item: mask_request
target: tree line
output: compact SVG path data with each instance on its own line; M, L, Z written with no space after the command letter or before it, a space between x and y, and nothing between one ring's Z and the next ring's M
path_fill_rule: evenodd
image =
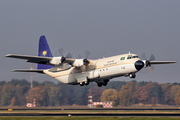
M26 106L26 103L33 103L33 100L36 99L36 106L56 106L79 105L88 105L88 95L91 94L94 102L105 101L113 101L113 106L129 106L135 104L157 104L176 105L180 105L180 83L166 83L148 82L144 81L138 82L134 80L129 82L121 81L113 81L109 82L107 86L103 87L97 87L96 83L91 83L87 86L80 87L79 85L70 85L64 84L59 82L56 84L52 82L43 82L41 83L34 81L33 84L34 87L31 90L30 84L31 83L24 79L22 80L14 79L9 82L1 81L0 84L0 106Z

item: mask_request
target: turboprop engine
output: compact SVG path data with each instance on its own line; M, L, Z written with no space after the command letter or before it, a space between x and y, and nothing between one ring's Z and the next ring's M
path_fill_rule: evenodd
M84 65L88 65L89 63L90 62L86 59L76 59L73 64L73 66L78 67L78 68L83 66Z
M60 57L53 57L53 59L49 62L54 65L59 65L64 62L66 58L62 56Z

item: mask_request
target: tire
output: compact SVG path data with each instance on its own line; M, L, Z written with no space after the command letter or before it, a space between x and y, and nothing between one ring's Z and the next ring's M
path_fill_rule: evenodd
M100 82L96 84L99 86L97 87L101 87L102 85L102 83Z

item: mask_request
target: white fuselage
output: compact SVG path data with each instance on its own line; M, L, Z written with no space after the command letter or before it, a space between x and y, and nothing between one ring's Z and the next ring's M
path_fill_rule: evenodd
M44 73L49 75L54 78L60 81L61 82L68 84L77 84L81 82L86 82L88 79L91 83L93 81L97 82L108 79L111 79L115 77L126 76L128 76L129 73L135 73L138 71L135 67L134 63L140 59L138 58L127 59L129 55L130 56L138 56L134 54L124 54L122 55L121 55L105 58L95 60L91 60L92 64L92 66L85 68L80 69L75 67L71 67L67 70L56 72L51 72L48 70L44 70ZM82 70L82 69L86 69L87 70Z

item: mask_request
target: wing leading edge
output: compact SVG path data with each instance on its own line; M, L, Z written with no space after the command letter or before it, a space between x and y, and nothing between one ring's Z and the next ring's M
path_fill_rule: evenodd
M26 62L36 63L50 65L54 65L49 62L50 61L54 58L52 57L44 57L36 56L22 55L12 54L8 54L4 57L17 58L18 59L22 59L26 60ZM75 60L76 59L72 59L66 58L64 62L65 63L72 64Z

